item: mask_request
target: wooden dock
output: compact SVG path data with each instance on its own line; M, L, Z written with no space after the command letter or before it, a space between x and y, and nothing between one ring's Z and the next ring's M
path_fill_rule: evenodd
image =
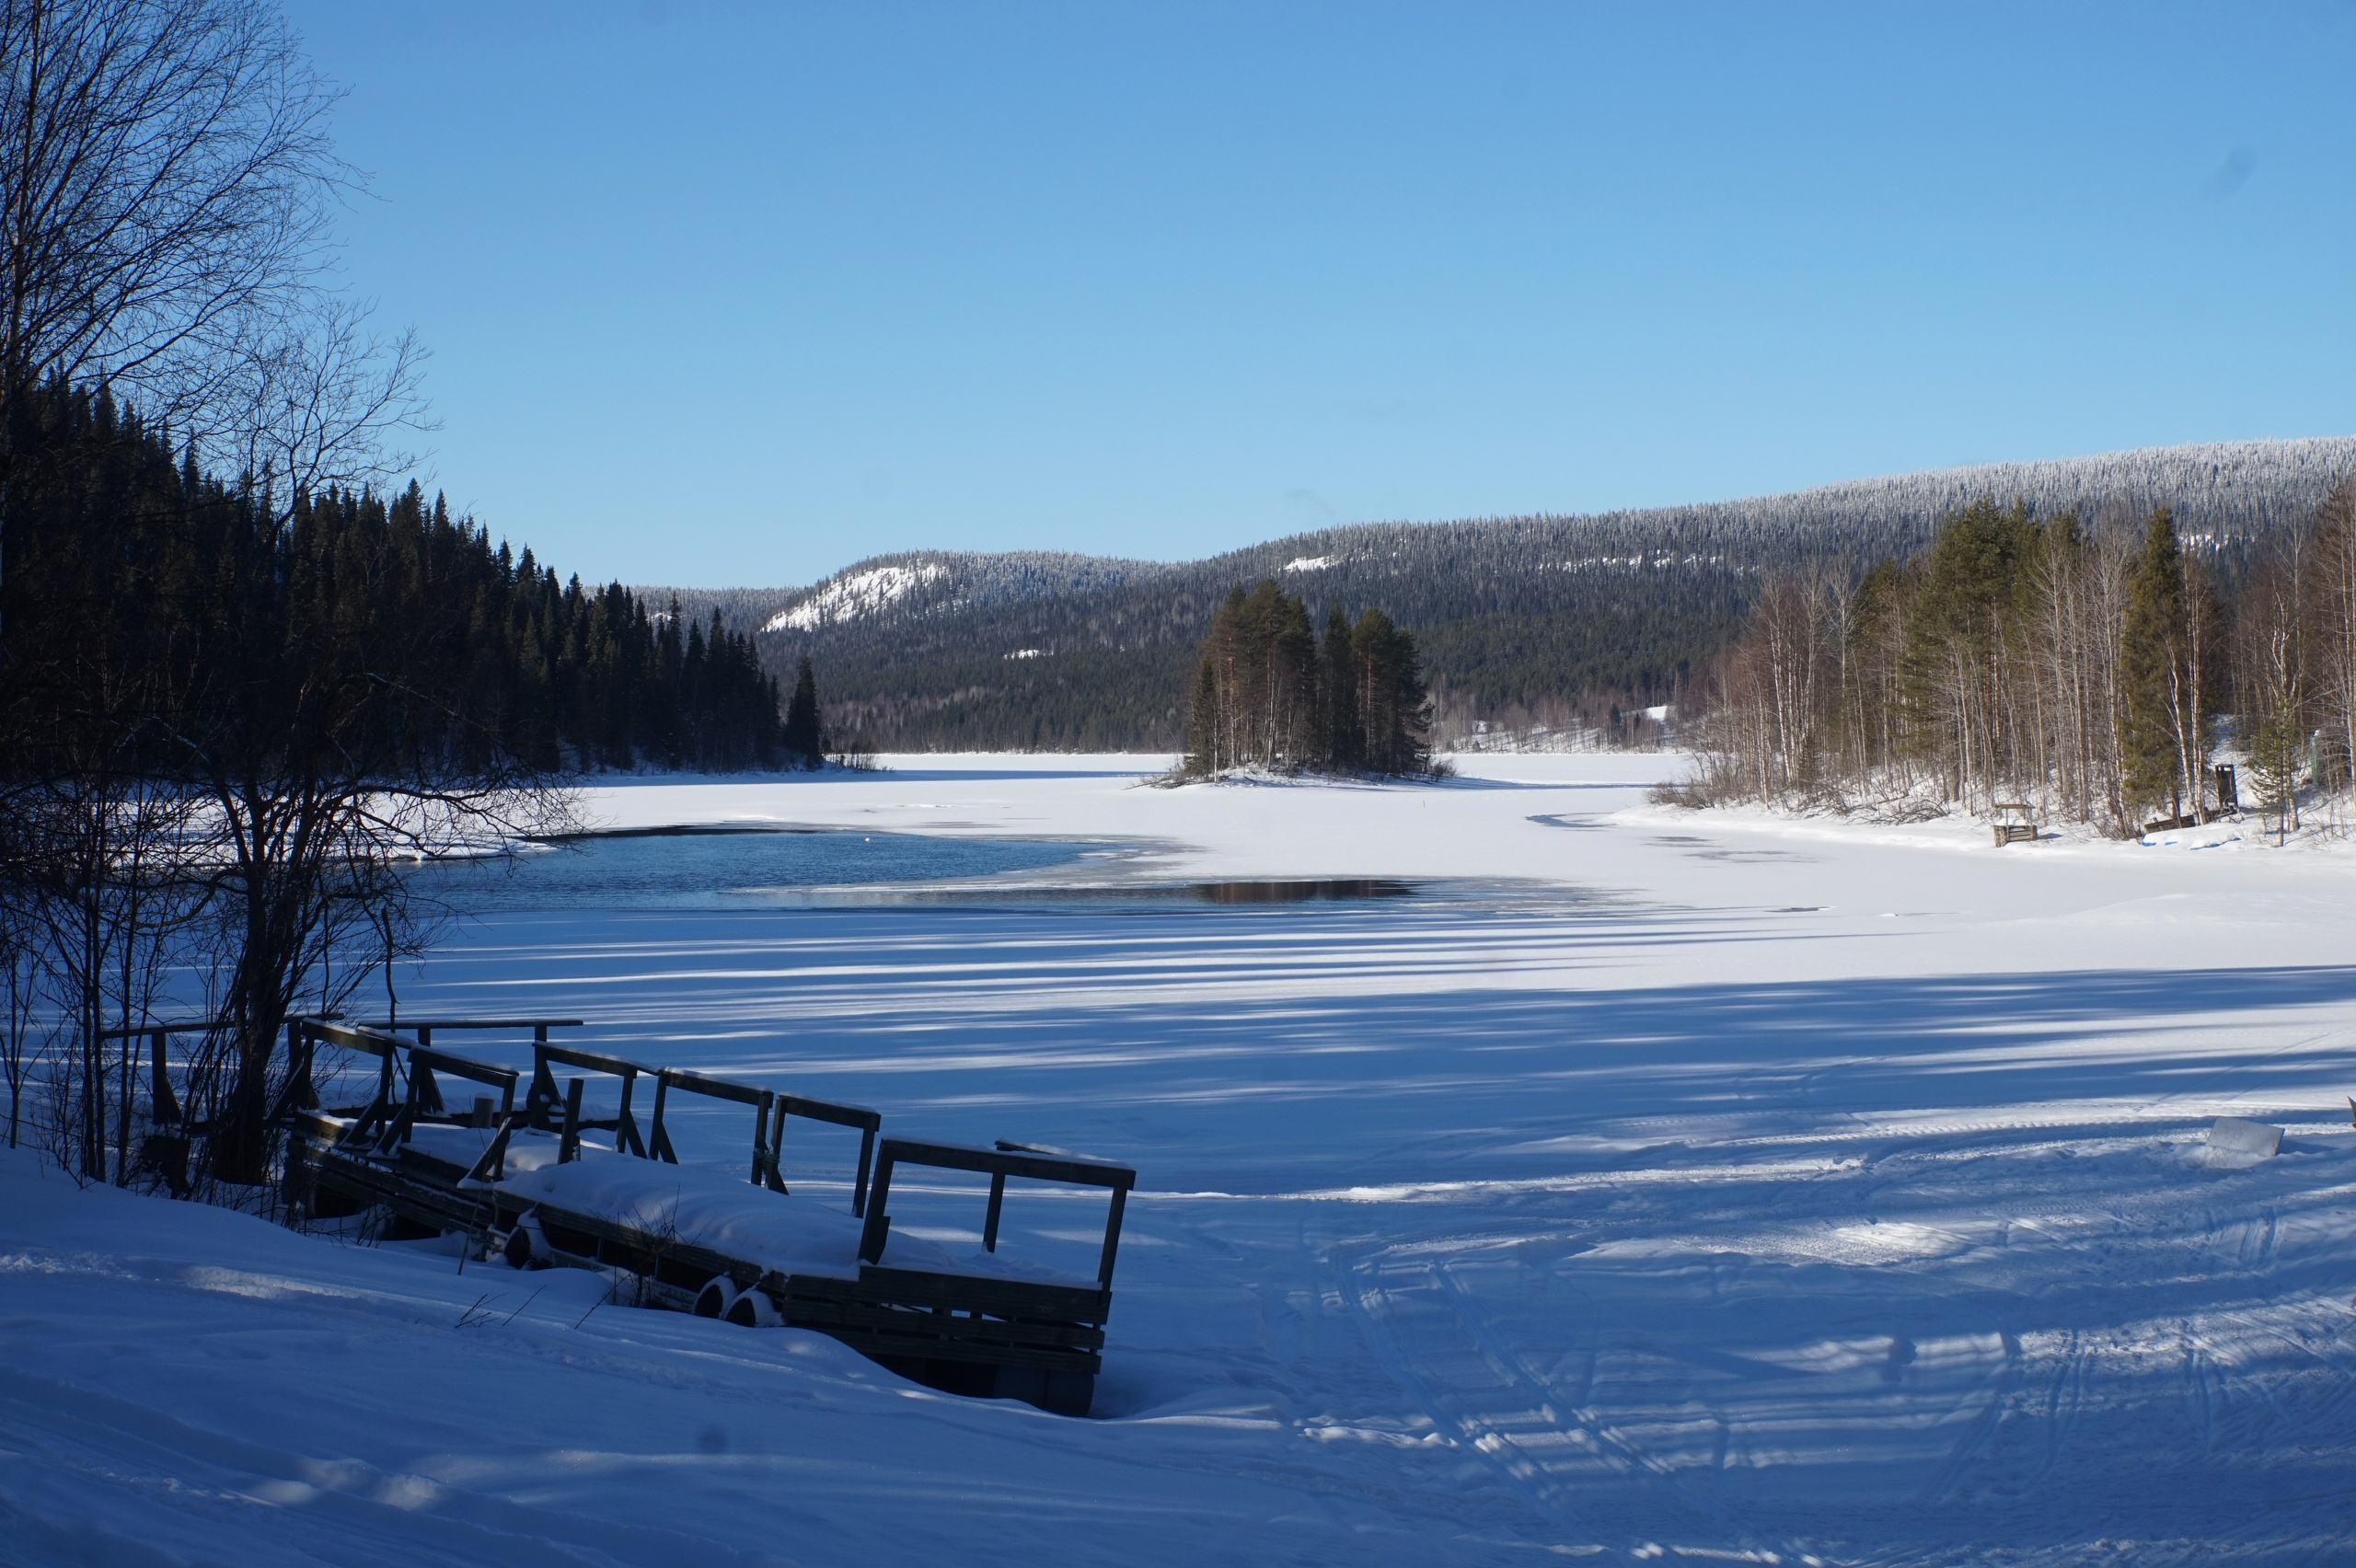
M522 1269L571 1265L627 1279L634 1300L757 1327L780 1325L823 1332L911 1379L962 1395L1019 1399L1060 1414L1086 1414L1102 1364L1120 1233L1135 1170L1115 1163L1002 1141L989 1149L882 1136L878 1112L673 1068L657 1068L551 1040L571 1020L432 1020L391 1029L306 1019L294 1024L285 1193L290 1220L375 1216L388 1239L458 1234L468 1247ZM995 1262L1009 1180L1107 1191L1104 1234L1093 1281L1042 1277ZM895 1174L914 1167L987 1176L981 1256L965 1262L893 1231L889 1205ZM682 1168L665 1120L678 1093L711 1099L752 1111L748 1157L739 1177ZM787 1191L780 1151L793 1119L858 1132L848 1216ZM532 1030L533 1070L497 1066L433 1045L433 1031ZM375 1095L364 1104L327 1109L311 1088L322 1048L374 1060ZM559 1067L596 1075L616 1098L592 1108L583 1076L559 1084ZM454 1107L443 1079L463 1079L487 1091ZM687 1194L659 1218L635 1194ZM653 1086L641 1126L641 1085Z

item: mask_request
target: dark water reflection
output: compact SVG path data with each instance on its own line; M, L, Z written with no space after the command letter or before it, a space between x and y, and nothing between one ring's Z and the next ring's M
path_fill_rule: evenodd
M1418 891L1415 884L1403 881L1382 879L1327 879L1298 881L1235 881L1194 884L1191 890L1195 896L1206 902L1222 905L1258 905L1328 901L1348 901L1414 897Z

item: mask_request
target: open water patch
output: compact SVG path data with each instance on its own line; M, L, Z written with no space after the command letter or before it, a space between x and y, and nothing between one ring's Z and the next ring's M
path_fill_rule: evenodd
M756 826L726 825L631 830L575 836L537 844L509 857L424 864L411 872L419 891L467 914L563 910L732 910L806 906L820 891L944 882L970 882L1067 866L1096 847L1060 841L939 837L916 835Z
M1027 911L1091 917L1122 914L1328 909L1336 916L1445 905L1463 912L1593 914L1625 896L1536 880L1344 878L1163 880L1149 870L1157 847L1143 844L931 836L755 824L722 824L622 830L548 839L512 856L423 864L410 870L417 891L464 916L570 911L731 911L909 908Z

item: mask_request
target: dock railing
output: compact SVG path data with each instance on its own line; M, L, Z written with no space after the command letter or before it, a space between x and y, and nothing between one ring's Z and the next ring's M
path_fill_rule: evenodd
M1014 1177L1066 1184L1110 1188L1111 1196L1098 1273L1099 1289L1110 1290L1127 1193L1137 1185L1135 1170L1111 1162L1001 1142L994 1148L986 1149L893 1137L881 1140L860 1252L862 1262L879 1265L888 1240L890 1219L887 1205L895 1167L912 1165L987 1174L991 1178L983 1233L984 1250L995 1252L1008 1178Z
M149 1129L143 1158L152 1160L175 1197L186 1197L192 1191L188 1172L189 1141L191 1130L170 1078L167 1051L169 1036L178 1033L210 1034L225 1027L220 1020L203 1019L144 1023L100 1031L99 1041L123 1041L116 1112L117 1182L127 1182L132 1158L133 1089L137 1042L144 1039L149 1048L150 1097L148 1106Z

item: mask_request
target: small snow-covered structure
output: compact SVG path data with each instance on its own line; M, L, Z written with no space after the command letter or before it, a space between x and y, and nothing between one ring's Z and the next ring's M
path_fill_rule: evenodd
M789 1326L823 1332L903 1375L952 1392L1022 1400L1057 1413L1086 1414L1100 1369L1114 1261L1133 1170L1114 1163L1001 1141L989 1150L882 1136L879 1113L668 1067L658 1068L550 1042L548 1031L573 1020L437 1020L412 1025L413 1043L384 1030L302 1019L294 1023L286 1193L289 1219L334 1218L371 1210L411 1236L450 1235L519 1269L567 1265L630 1278L637 1301L753 1327ZM997 1255L1008 1179L1108 1189L1110 1202L1099 1267L1091 1280ZM896 1166L926 1166L990 1178L981 1251L969 1257L893 1229L886 1207ZM848 1215L787 1193L780 1155L789 1117L857 1129L860 1136ZM664 1122L674 1092L742 1104L755 1112L748 1175L681 1162ZM435 1049L434 1028L533 1028L534 1070L520 1106L521 1072ZM321 1045L377 1057L375 1095L365 1106L328 1110L312 1089L313 1063ZM494 1089L461 1114L445 1110L436 1072ZM599 1075L618 1090L614 1101L591 1104L583 1076L557 1087L558 1065ZM653 1102L642 1132L635 1112L640 1079L653 1083Z

